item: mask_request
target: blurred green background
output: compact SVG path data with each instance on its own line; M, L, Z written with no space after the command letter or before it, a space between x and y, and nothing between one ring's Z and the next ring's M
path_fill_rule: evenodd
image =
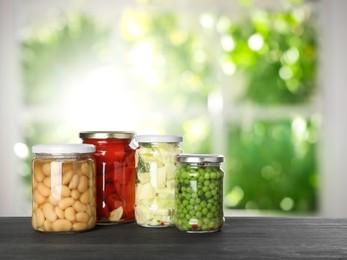
M57 16L55 26L43 25L30 31L21 41L24 96L25 106L31 108L23 129L27 148L37 143L68 142L77 141L78 131L86 130L71 125L62 117L54 118L36 115L52 106L59 109L66 104L66 96L72 93L76 94L74 101L77 105L91 89L80 84L76 91L72 91L73 85L67 83L67 75L87 75L91 70L115 64L130 83L122 86L115 84L116 94L125 85L133 100L125 110L135 109L137 113L148 113L148 123L136 126L162 133L180 134L184 136L183 149L185 153L223 153L225 157L225 207L229 209L242 209L268 211L289 214L310 214L317 211L318 204L317 191L319 187L317 163L317 142L320 126L320 117L315 105L318 90L316 82L317 38L314 8L302 1L283 1L283 8L274 10L252 6L252 1L240 1L238 14L219 13L207 10L194 15L172 10L149 8L153 3L148 1L135 8L125 8L116 24L101 24L96 18L84 13L63 13ZM32 153L24 159L26 173L23 179L27 184L29 198L31 178L30 167ZM112 115L105 113L105 120L117 120L117 111ZM88 105L102 106L102 96ZM70 113L83 113L83 109L76 111ZM115 104L119 101L118 97L114 99Z

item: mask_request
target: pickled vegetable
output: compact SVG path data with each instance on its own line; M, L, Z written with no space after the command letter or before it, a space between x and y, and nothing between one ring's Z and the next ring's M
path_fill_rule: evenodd
M96 161L97 185L97 223L122 223L134 221L135 219L134 209L135 205L135 152L129 145L133 133L113 132L106 132L96 133L84 132L79 135L83 139L83 143L94 144L96 147L96 151L93 155ZM98 138L100 134L107 134L107 138ZM128 138L116 138L118 135L127 135Z
M180 230L190 232L210 232L220 230L224 223L223 208L223 178L224 174L220 167L215 165L211 166L203 163L193 165L187 164L180 164L176 171L176 227Z
M153 139L151 143L139 142L139 147L136 152L136 195L135 216L137 224L148 227L161 227L174 226L175 220L175 179L176 157L181 151L178 144L182 139L181 137L172 136L162 139L160 135L157 139ZM161 141L163 142L154 142L157 140Z
M96 221L96 208L95 173L94 162L90 160L71 159L63 161L61 158L56 160L50 159L35 159L32 164L33 174L32 182L33 186L32 217L32 225L35 230L46 232L74 232L92 229L95 225Z

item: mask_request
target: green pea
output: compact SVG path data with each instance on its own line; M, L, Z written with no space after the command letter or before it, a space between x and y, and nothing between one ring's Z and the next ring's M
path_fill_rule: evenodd
M211 179L210 178L210 174L207 170L205 174L204 173L204 178L207 180Z
M212 213L217 212L218 209L216 205L213 205L211 209L211 211Z
M212 172L211 175L211 179L213 180L217 179L217 173L216 172Z
M194 210L199 211L201 210L201 206L197 203L195 204L198 204L194 206Z

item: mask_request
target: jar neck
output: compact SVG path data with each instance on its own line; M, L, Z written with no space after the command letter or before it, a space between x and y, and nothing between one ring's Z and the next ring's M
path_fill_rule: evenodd
M40 159L48 159L52 158L59 159L86 159L91 158L91 154L89 153L61 153L51 154L43 153L39 153L35 155L35 158Z
M221 163L204 162L195 163L187 162L180 162L178 163L185 166L189 166L187 165L194 167L221 167Z
M167 146L172 146L179 147L180 146L180 142L172 142L168 143L162 142L140 142L142 143L138 143L140 147L152 147L165 146L169 145Z
M126 145L130 144L131 140L132 139L125 139L109 138L101 139L85 138L84 140L83 138L83 143L92 144L96 146L105 146L109 145L118 144Z

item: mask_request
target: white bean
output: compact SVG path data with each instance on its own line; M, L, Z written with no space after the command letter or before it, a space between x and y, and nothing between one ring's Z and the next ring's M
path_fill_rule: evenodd
M46 188L48 187L46 186L42 183L38 183L37 189L40 194L45 197L48 197L49 196L51 192L50 188Z
M74 223L72 228L73 230L78 231L86 230L88 227L86 223L85 223L78 222Z
M42 171L45 176L50 176L51 174L51 166L50 162L43 164L42 167Z
M71 197L76 200L78 200L79 199L81 195L79 191L77 190L72 190L71 193Z
M44 215L47 220L51 222L55 221L57 219L57 215L53 206L49 203L45 203L42 208L43 210Z
M63 210L59 207L55 207L55 212L60 219L66 218L65 217L64 210Z
M65 219L58 219L52 223L52 230L57 232L58 231L70 231L72 227L72 223L69 221Z
M45 220L43 212L40 208L37 208L34 212L34 213L36 216L36 220L37 226L38 228L43 226Z
M75 202L73 206L74 208L77 212L85 212L87 210L87 206L78 200L76 201Z
M80 176L80 178L79 183L77 188L79 192L84 193L88 188L88 178L85 176L84 175Z
M44 226L45 231L51 231L52 229L52 223L50 221L46 220L45 219Z
M62 183L65 185L67 185L71 180L73 176L73 172L70 170L67 171L63 173Z
M76 221L80 222L84 222L84 223L88 222L89 218L89 215L85 212L78 212L76 215Z
M68 207L72 206L74 204L75 200L73 198L69 197L65 198L63 198L59 203L59 207L64 210Z
M75 176L74 174L70 182L68 187L71 189L76 189L79 183L79 175L76 174Z
M41 204L45 201L45 197L40 194L37 189L35 189L33 194L33 198L34 200L37 204Z
M64 214L66 219L72 222L75 221L76 217L76 212L74 208L73 207L69 207L65 209L65 214Z
M49 176L47 177L45 177L43 181L44 185L49 188L51 188L51 177Z
M89 197L90 199L90 190L87 190L87 191L83 193L80 197L80 200L81 202L86 204L90 202Z
M38 182L42 182L45 177L45 176L40 167L40 165L36 165L35 163L33 171L34 173L35 180Z

